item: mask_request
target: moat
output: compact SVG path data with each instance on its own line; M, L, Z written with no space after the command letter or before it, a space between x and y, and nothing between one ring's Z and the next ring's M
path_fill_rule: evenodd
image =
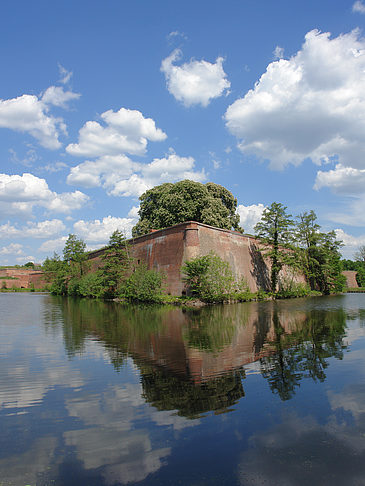
M132 306L30 293L3 293L0 299L0 486L97 486L130 484L151 485L357 485L365 482L365 294L352 294L271 302L254 302L185 310L181 308Z

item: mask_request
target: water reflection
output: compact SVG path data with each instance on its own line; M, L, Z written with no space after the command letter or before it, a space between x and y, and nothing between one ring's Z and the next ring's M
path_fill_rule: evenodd
M284 400L292 398L304 377L324 382L329 358L343 359L346 313L342 308L330 311L326 309L295 310L290 306L274 302L208 307L198 310L183 310L179 308L152 307L138 308L69 299L62 301L65 345L70 356L81 353L86 339L91 336L103 343L115 368L120 369L127 358L132 358L140 373L144 399L160 410L177 410L180 415L193 418L209 411L225 412L245 395L242 381L245 377L244 367L253 363L267 381L272 392Z
M278 309L274 308L272 316L273 336L269 343L272 353L260 359L262 375L266 378L273 393L277 393L283 401L293 397L303 378L310 378L314 380L324 381L326 377L325 370L328 365L328 358L334 357L342 360L345 346L342 341L345 335L346 317L344 310L326 311L312 310L306 314L303 324L287 333L280 320Z
M11 302L14 310L0 315L0 483L13 486L36 485L73 486L81 484L99 486L141 483L150 485L179 484L363 484L365 453L365 381L364 368L365 330L365 303L359 304L359 296L332 299L317 299L207 307L199 310L159 307L136 307L84 300L62 299L50 296L32 296L33 300L18 294Z

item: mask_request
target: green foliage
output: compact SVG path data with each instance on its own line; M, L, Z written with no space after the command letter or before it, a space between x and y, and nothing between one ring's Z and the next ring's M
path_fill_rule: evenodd
M278 282L280 285L279 273L284 265L290 265L294 270L303 272L310 287L310 291L319 291L324 294L343 291L346 279L343 275L339 249L343 243L336 240L335 232L324 233L320 231L320 227L316 222L317 217L314 211L304 212L297 217L297 223L295 227L291 218L286 212L286 208L279 203L274 203L265 210L262 219L255 227L256 235L270 248L262 250L265 257L271 260L271 291L276 292ZM284 289L279 286L279 297L293 295L298 296L306 294L306 289Z
M28 263L24 264L24 267L29 268L33 268L35 267L34 263L30 261L31 262L26 262Z
M187 221L195 221L221 228L243 231L239 226L239 216L236 212L237 206L237 201L231 193L222 186L212 183L204 184L188 180L184 180L174 184L166 183L150 189L140 196L139 221L132 231L134 237L143 235L154 229L159 229Z
M228 263L224 261L217 255L210 253L210 254L193 259L185 263L181 269L190 292L206 302L222 302L228 299L232 293L238 288L234 278L232 271Z
M262 251L265 257L270 259L271 263L271 288L274 293L277 287L279 273L285 263L290 263L291 253L286 250L292 240L292 234L291 230L293 223L291 215L286 212L287 208L280 203L273 202L270 207L266 208L259 223L255 225L255 234L265 244L269 246Z
M365 246L360 246L358 250L355 254L355 261L347 260L342 260L343 270L352 270L357 272L356 277L357 282L360 287L365 287Z
M50 285L50 289L51 293L59 295L66 295L67 293L68 267L67 263L60 259L59 255L55 252L52 258L47 257L42 266L42 268L45 274L45 279Z
M77 295L84 297L99 298L105 296L105 291L103 274L99 271L93 273L89 273L83 276L79 281L77 291Z
M75 234L69 234L68 238L63 251L64 261L68 263L69 267L69 271L72 277L77 277L79 278L86 272L87 268L86 262L87 258L86 251L86 246L85 242L81 239L77 238Z
M104 288L103 292L105 297L114 297L120 294L124 282L132 270L133 264L133 260L130 255L130 249L123 233L116 229L110 237L108 246L105 250L102 256L102 268L100 272L102 285Z
M154 270L148 270L145 264L140 264L136 269L123 284L122 295L128 301L148 302L155 303L162 302L163 298L163 282L165 278L161 273Z
M318 290L325 294L342 291L346 280L342 273L342 265L340 261L340 256L339 249L343 243L336 240L336 236L334 232L324 233L320 231L320 227L316 222L317 217L313 210L299 215L295 233L295 239L297 247L296 253L302 269L310 286L311 290Z

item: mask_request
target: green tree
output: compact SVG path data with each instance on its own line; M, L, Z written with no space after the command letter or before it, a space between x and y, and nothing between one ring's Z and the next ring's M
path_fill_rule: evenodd
M68 267L65 261L61 260L60 256L54 251L53 257L49 258L47 257L43 263L42 268L45 274L45 280L51 284L50 291L55 294L62 295L67 294L67 283Z
M333 292L341 292L345 285L346 279L342 274L341 254L339 250L343 243L337 240L335 232L332 231L327 233L321 233L321 238L318 247L317 259L319 263L319 271L316 279L320 291L325 294L329 294Z
M73 234L69 234L68 238L65 244L63 251L64 261L68 263L71 276L72 277L80 278L84 274L86 270L86 265L85 265L87 257L85 250L86 250L86 245L84 241Z
M110 237L108 245L103 254L102 259L103 264L101 270L102 281L103 283L105 295L109 297L113 297L119 294L123 284L130 273L133 265L133 260L130 255L130 250L124 234L120 231L116 229Z
M301 268L304 272L306 279L310 286L311 290L315 290L317 287L317 282L320 271L320 263L318 257L320 250L319 246L322 239L323 239L323 235L320 231L320 226L316 223L317 217L314 211L305 212L297 216L297 223L295 231L295 241L297 248L297 253Z
M289 263L293 261L292 257L292 253L288 252L287 249L292 241L292 230L293 221L290 214L286 212L287 207L283 206L281 203L273 202L270 207L266 208L263 213L261 220L255 225L255 234L267 247L262 250L265 257L270 259L271 263L271 288L274 293L277 287L279 273L285 263Z
M174 184L166 183L150 189L140 196L140 206L139 213L140 219L131 232L134 237L143 235L154 229L159 229L187 221L195 221L221 228L243 231L239 225L239 216L236 212L237 206L237 201L231 193L225 187L212 183L204 184L188 180L183 180Z

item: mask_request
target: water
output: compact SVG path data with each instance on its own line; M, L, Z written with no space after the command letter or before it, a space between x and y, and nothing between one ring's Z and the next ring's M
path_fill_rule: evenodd
M2 293L0 299L0 486L97 486L131 484L154 485L365 485L365 294L219 306L187 311L177 308L124 307L116 304L54 297L46 294Z

